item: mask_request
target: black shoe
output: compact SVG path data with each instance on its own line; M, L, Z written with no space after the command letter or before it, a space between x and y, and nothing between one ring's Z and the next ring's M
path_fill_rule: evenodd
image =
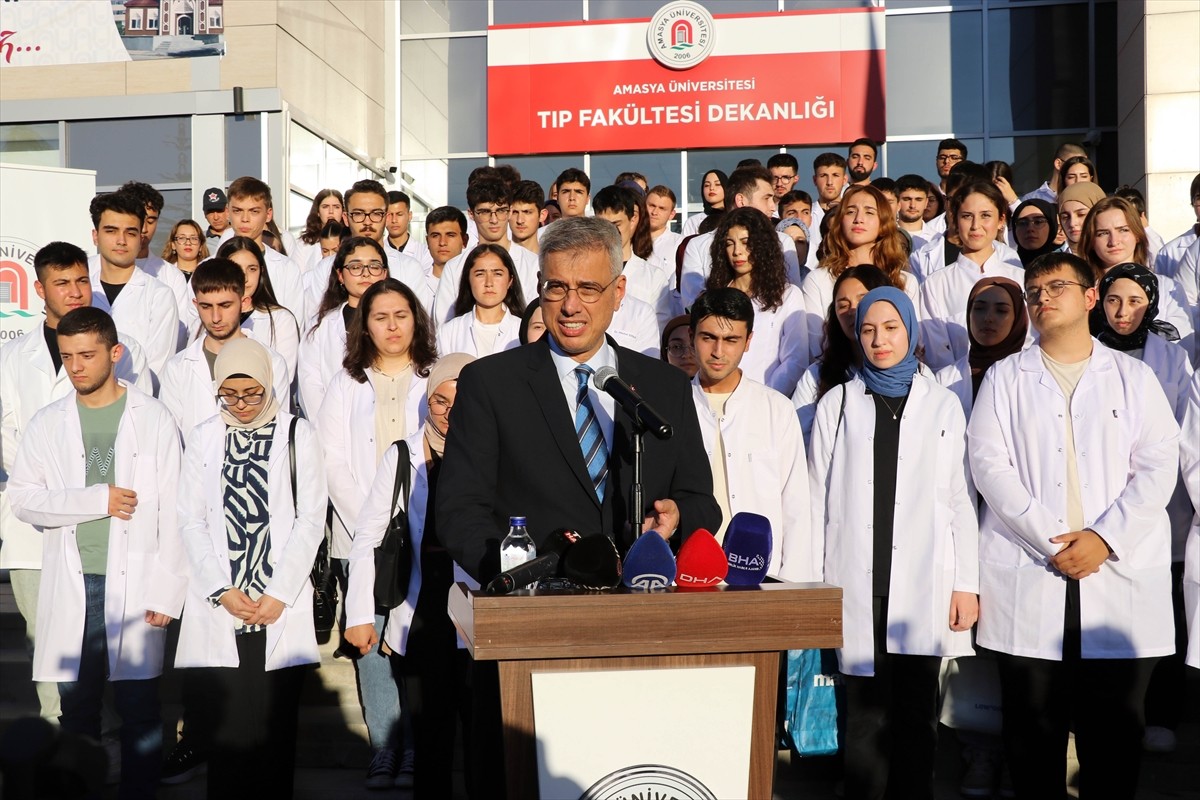
M174 785L185 783L195 776L203 773L206 769L207 756L194 748L185 739L178 742L164 761L162 773L160 780L161 784Z

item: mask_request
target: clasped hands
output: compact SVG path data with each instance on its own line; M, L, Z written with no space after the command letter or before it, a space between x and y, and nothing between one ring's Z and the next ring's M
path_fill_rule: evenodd
M275 623L280 618L284 605L282 601L268 595L263 595L256 601L252 600L242 590L235 588L231 588L220 597L219 602L229 614L242 621L247 625L267 625Z

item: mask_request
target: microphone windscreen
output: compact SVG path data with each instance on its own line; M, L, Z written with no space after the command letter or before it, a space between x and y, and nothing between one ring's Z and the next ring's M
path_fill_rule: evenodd
M630 548L624 560L622 575L622 582L626 587L647 590L663 589L669 587L676 578L676 560L667 542L657 532L651 531L641 535Z
M561 561L561 576L583 587L596 589L617 587L621 581L622 567L620 557L612 540L601 534L583 536L567 550Z
M676 584L682 588L699 588L715 586L725 579L729 568L728 560L720 545L707 529L698 529L689 536L680 549L677 561Z
M737 512L731 519L724 538L724 551L727 557L729 568L725 581L731 585L760 585L767 574L772 546L772 532L770 522L766 517L752 512Z

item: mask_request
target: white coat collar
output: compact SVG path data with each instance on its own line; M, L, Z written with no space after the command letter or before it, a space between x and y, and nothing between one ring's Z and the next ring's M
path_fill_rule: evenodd
M16 347L22 361L31 365L51 378L55 377L52 360L45 344L43 330L45 322L43 320L41 325L27 332L21 339Z

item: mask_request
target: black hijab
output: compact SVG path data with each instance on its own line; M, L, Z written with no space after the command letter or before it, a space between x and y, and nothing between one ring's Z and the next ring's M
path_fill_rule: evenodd
M1054 205L1046 201L1034 198L1020 203L1012 216L1012 224L1014 228L1014 239L1017 243L1017 251L1023 266L1027 267L1033 260L1042 255L1058 249L1054 242L1058 233L1057 210ZM1023 210L1030 206L1038 208L1048 222L1049 228L1048 238L1042 247L1034 250L1028 250L1021 247L1015 233L1015 227Z
M1091 314L1090 327L1097 339L1112 349L1126 351L1144 348L1148 335L1152 332L1169 341L1177 341L1180 337L1174 325L1156 318L1159 312L1159 287L1157 277L1145 266L1126 262L1109 269L1099 284L1099 299ZM1140 286L1147 296L1148 304L1139 326L1130 334L1120 334L1111 327L1104 309L1104 299L1117 280L1123 278L1132 280Z

